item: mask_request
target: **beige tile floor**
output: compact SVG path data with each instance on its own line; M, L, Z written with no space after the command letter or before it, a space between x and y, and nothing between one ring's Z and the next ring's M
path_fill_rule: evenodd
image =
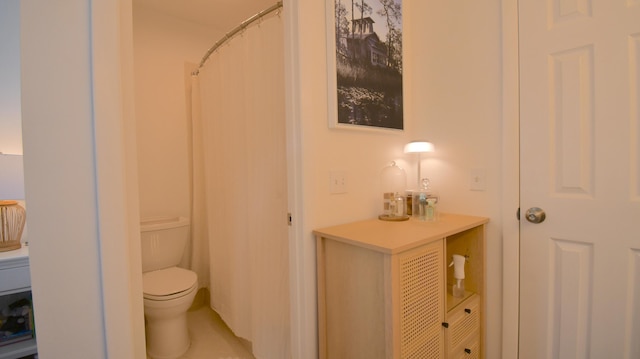
M236 337L221 319L218 314L206 305L202 305L195 308L190 309L187 313L189 332L191 339L191 346L188 352L180 359L256 359L247 348L247 344Z
M209 295L207 289L201 289L196 296L192 305L187 314L188 328L191 341L191 345L186 354L178 359L255 359L250 350L250 343L241 339L236 337L216 312L209 307Z

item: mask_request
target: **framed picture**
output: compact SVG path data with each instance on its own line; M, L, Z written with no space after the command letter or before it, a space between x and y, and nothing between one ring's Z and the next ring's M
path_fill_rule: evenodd
M403 108L402 53L402 0L326 0L327 22L329 126L333 128L364 128L398 130L404 130Z

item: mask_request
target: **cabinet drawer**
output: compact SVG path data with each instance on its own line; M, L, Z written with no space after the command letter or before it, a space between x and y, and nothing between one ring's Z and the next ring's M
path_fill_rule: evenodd
M17 267L7 268L0 270L0 293L5 292L18 292L22 289L28 290L30 286L30 275L28 266L21 266Z
M480 299L478 295L473 295L450 312L448 318L449 327L447 332L448 336L448 348L450 353L458 352L462 346L470 340L473 336L478 336L480 328ZM458 357L454 355L453 357Z
M480 348L479 335L475 335L470 338L468 342L464 343L454 352L450 356L450 358L461 359L480 359Z

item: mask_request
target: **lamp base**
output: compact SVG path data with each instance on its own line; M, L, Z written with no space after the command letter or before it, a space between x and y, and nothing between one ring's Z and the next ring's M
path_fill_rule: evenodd
M24 208L15 201L1 200L0 203L0 252L15 250L22 248L21 239L26 219L26 213Z
M0 243L0 252L4 252L9 251L21 249L22 245L20 241L7 241L9 242L4 242Z

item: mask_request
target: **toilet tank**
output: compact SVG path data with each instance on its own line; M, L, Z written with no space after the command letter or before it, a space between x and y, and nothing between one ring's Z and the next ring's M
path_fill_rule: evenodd
M155 217L141 220L140 226L141 234L142 270L145 272L172 267L177 265L181 262L186 245L189 239L190 222L188 218L180 217Z

